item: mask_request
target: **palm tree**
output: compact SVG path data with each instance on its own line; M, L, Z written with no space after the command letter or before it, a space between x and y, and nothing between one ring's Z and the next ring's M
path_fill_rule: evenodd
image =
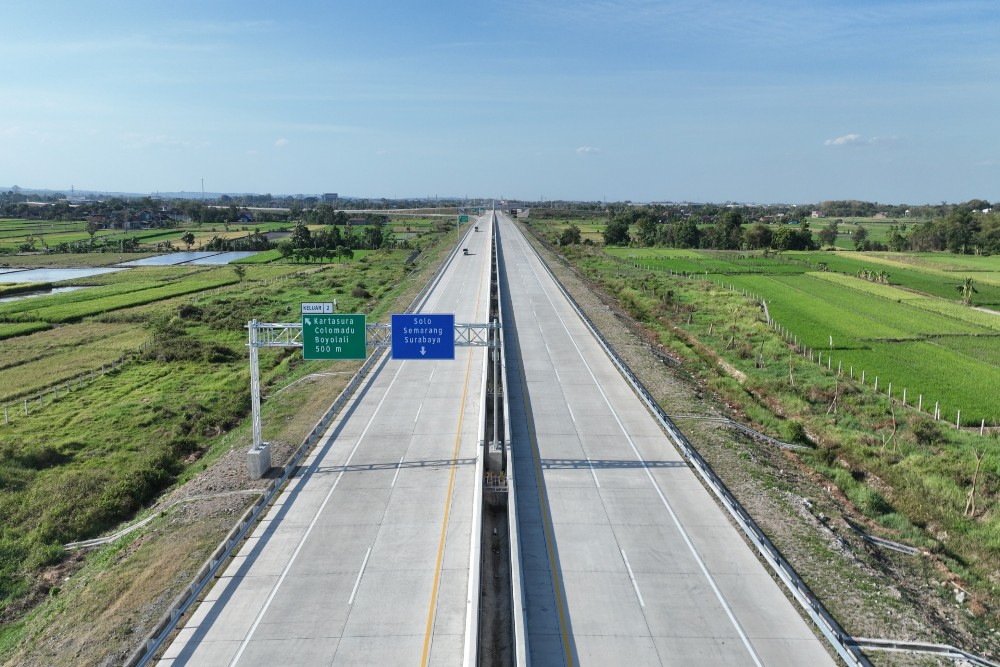
M978 292L974 286L974 280L970 277L966 277L961 285L956 285L956 290L960 292L962 296L962 300L963 304L970 306L972 305L972 295Z

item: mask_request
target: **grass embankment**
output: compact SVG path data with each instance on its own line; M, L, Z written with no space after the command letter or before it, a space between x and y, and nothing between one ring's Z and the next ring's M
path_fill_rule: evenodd
M337 298L341 310L376 314L388 311L390 301L413 286L403 261L411 251L375 252L363 260L314 266L246 266L246 281L219 291L210 288L235 281L232 267L132 270L100 277L106 286L84 291L104 295L79 302L50 302L37 309L70 324L15 339L19 352L13 356L12 340L3 341L5 367L0 369L0 387L17 386L66 364L71 378L99 363L103 353L151 339L146 352L119 369L60 396L0 427L0 627L7 625L0 644L30 646L29 633L41 632L35 625L20 624L24 609L38 601L54 584L41 574L63 561L62 543L94 536L128 519L178 480L185 479L230 450L229 434L248 417L250 405L245 326L248 320L295 321L299 302ZM271 350L260 355L264 393L315 370L354 368L355 362L303 362L297 350ZM329 405L329 391L285 392L276 404L293 406L275 422L265 410L265 427L285 434L290 423L295 425L294 437L300 439L323 410L314 400ZM129 276L143 276L147 281L159 272L170 281L165 285L135 287ZM295 405L310 407L306 420L295 416ZM17 309L16 314L27 319L32 311ZM103 299L104 310L92 307ZM126 644L135 638L115 637ZM158 301L145 298L155 292Z
M811 442L819 446L803 458L814 469L834 482L863 514L883 527L887 535L931 550L978 593L996 601L995 573L1000 569L1000 517L995 510L1000 488L1000 442L995 438L957 430L910 409L888 400L882 383L877 394L869 383L863 386L801 357L765 322L759 305L736 292L699 278L687 278L625 266L595 250L573 249L567 253L575 265L657 335L662 344L690 361L709 387L766 431L790 441ZM896 326L916 325L922 330L983 331L974 324L916 310L897 322L887 300L876 295L877 303L859 307L865 292L839 289L839 297L845 301L828 322L873 333L897 334ZM772 318L799 317L797 327L805 329L829 307L807 307L809 290L796 290L787 311L772 308ZM976 364L925 368L941 385L963 381ZM964 512L978 453L986 452L977 487L975 517ZM981 405L994 399L996 370L979 371ZM817 328L816 349L828 347L827 326ZM746 377L743 381L720 369L720 360ZM838 286L803 274L818 289ZM764 277L779 284L789 276ZM911 362L899 359L900 368Z

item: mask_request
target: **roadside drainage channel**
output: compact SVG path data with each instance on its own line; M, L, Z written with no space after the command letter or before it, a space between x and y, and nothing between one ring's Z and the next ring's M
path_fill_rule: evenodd
M491 339L485 362L485 386L483 412L483 436L480 445L483 449L480 549L479 568L479 604L477 654L474 660L466 662L483 667L506 667L523 663L515 636L515 626L524 626L516 622L518 609L523 612L519 581L520 570L516 534L516 521L509 452L509 412L506 391L506 369L503 354L503 332L501 328L490 329ZM502 322L500 299L496 225L491 226L491 267L489 321Z

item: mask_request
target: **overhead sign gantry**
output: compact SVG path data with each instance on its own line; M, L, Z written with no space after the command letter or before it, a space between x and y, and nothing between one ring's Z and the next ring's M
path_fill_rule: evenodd
M454 323L454 314L392 314L392 324L368 323L365 314L304 314L300 323L263 323L252 319L247 326L249 335L253 443L248 453L248 467L251 479L259 479L270 467L269 444L262 441L258 349L268 347L294 348L302 346L304 358L323 360L366 359L368 348L393 348L393 359L414 360L440 360L455 359L454 347L497 347L499 338L490 335L490 331L501 328L499 322L479 323Z

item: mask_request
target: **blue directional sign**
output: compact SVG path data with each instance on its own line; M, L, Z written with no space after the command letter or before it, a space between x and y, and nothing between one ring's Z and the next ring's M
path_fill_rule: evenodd
M393 359L455 359L454 328L454 314L391 314L391 342Z

